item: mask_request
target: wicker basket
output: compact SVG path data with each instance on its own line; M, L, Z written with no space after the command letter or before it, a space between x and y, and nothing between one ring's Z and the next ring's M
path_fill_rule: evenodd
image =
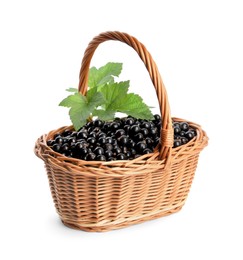
M86 94L89 68L92 57L99 44L108 40L116 40L126 43L136 51L146 66L156 91L160 107L162 121L161 140L160 144L154 153L144 155L134 160L114 161L108 162L86 161L66 157L53 151L47 144L47 140L51 139L56 133L72 127L63 127L43 135L35 143L35 154L45 162L51 192L56 209L63 223L67 226L87 231L105 231L124 227L160 217L179 211L184 204L189 192L197 165L200 151L207 145L208 139L205 133L197 123L189 122L197 131L197 135L188 143L177 148L173 148L173 134L172 121L166 91L157 67L150 54L143 45L135 38L125 33L117 32L107 32L99 35L92 40L85 51L80 72L79 92ZM183 119L176 118L177 122Z

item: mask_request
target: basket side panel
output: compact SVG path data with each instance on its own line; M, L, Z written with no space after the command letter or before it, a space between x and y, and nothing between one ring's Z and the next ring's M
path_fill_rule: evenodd
M45 166L46 170L49 183L49 186L51 193L54 204L57 211L58 213L59 211L59 205L56 192L55 173L54 175L53 170L51 166L48 162L45 162Z

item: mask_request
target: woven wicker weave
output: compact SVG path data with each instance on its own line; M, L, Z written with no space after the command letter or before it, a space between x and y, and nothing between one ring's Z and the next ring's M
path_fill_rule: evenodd
M146 66L156 91L160 107L162 120L161 145L151 154L147 154L133 160L104 162L86 161L66 157L53 151L46 143L57 133L73 127L63 127L45 134L38 139L35 146L35 152L45 163L51 191L56 209L63 223L70 227L90 231L105 231L124 227L170 214L176 212L182 208L188 195L197 165L200 151L207 145L208 139L205 133L197 123L189 122L192 127L196 129L198 135L188 143L177 148L172 148L173 142L173 131L167 94L157 67L150 54L142 44L135 38L125 33L117 32L107 32L99 35L92 40L85 51L80 72L79 92L86 94L89 66L94 52L100 43L109 40L118 40L131 46L138 54ZM186 121L176 117L175 121Z

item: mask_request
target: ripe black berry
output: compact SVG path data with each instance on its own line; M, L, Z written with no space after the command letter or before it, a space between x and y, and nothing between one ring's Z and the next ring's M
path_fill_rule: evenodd
M130 129L130 131L132 134L136 134L140 131L140 127L137 125L132 125Z
M55 141L53 140L48 140L47 143L48 146L53 146L55 143Z
M160 115L156 114L154 116L154 120L158 121L162 119L161 118Z
M148 147L151 147L152 146L154 142L151 138L147 137L145 140Z
M94 149L94 153L97 155L101 155L104 154L104 149L101 147L97 147Z
M181 138L182 137L185 137L186 136L186 132L182 131L181 130L179 134Z
M98 155L96 158L97 161L106 161L106 157L103 155Z
M181 137L180 139L182 144L186 144L188 141L189 140L185 137Z
M94 121L94 125L97 127L101 127L103 124L103 122L101 120L97 119Z
M144 137L142 133L139 133L134 136L134 140L138 142L142 140L143 140Z
M113 154L116 155L117 155L122 152L121 148L119 147L117 147L113 149Z
M106 143L106 138L105 137L101 137L98 139L98 143L100 143L102 145Z
M115 137L118 138L126 134L124 129L118 129L115 133Z
M52 147L52 149L56 152L60 152L61 150L61 145L59 144L54 144Z
M176 126L175 128L174 126L174 134L176 135L180 133L181 131L180 127Z
M132 155L131 151L127 151L125 154L128 160L129 158L130 160L130 158Z
M117 156L117 160L125 160L126 158L125 154L121 153L120 152Z
M113 152L110 150L106 150L105 152L105 156L108 158L113 156Z
M84 147L85 148L80 148L78 152L79 154L83 156L87 155L89 151L88 150L88 149Z
M89 152L85 158L85 160L90 161L91 161L95 160L96 156L95 154L91 152L90 154Z
M61 147L61 151L63 152L67 152L69 149L69 144L68 143L64 143Z
M176 139L175 141L174 139L174 146L173 147L175 148L180 146L181 144L181 140L180 139Z
M63 131L62 136L66 137L70 135L71 133L71 131L69 130L64 130L64 133Z
M158 129L155 127L151 127L149 133L150 131L150 135L154 136L158 134Z
M113 122L112 124L111 122L111 128L113 131L117 131L115 130L119 129L119 124L117 122Z
M148 148L145 148L142 153L145 154L153 153L152 152L152 150Z
M129 139L127 145L129 146L127 147L133 148L137 145L136 144L132 139Z
M126 125L133 125L134 123L134 119L132 118L127 118L127 120L125 122Z
M113 143L113 139L110 137L106 137L106 143L112 144Z
M138 142L136 146L137 150L140 152L142 152L145 148L146 150L147 146L146 143L142 142Z
M87 132L81 131L77 133L77 138L80 139L84 139L88 138L88 136Z
M186 137L190 140L195 136L193 131L190 130L186 132Z
M89 137L87 140L88 143L91 144L95 144L96 143L96 139L93 137Z
M176 127L180 128L180 123L178 122L173 122L173 127L175 128Z
M189 124L186 122L181 122L180 125L181 130L184 131L188 131L189 129Z
M139 131L144 135L142 136L147 136L149 134L149 130L147 128L143 128Z
M57 136L55 139L55 143L58 144L62 144L64 139L60 136Z
M103 137L106 138L106 134L104 132L100 132L98 135L98 139L99 138Z
M88 138L92 137L96 138L96 133L93 131L92 131L88 134Z
M129 140L127 136L126 135L122 135L118 140L118 142L122 145L126 145L127 144Z
M131 148L130 151L132 155L135 155L137 153L135 149L133 148Z

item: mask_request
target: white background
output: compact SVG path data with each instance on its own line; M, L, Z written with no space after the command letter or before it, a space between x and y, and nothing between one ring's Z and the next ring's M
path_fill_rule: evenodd
M187 259L243 259L243 226L242 201L243 197L242 180L242 132L243 42L243 12L242 1L231 0L177 1L126 1L97 1L6 1L0 0L0 111L1 115L0 140L1 179L0 184L0 217L1 259L107 259L164 259L168 260ZM64 125L69 125L68 110L57 105L66 95L65 88L77 87L80 65L84 50L91 39L99 33L108 30L117 30L126 32L138 38L148 49L157 63L168 91L172 115L190 120L202 125L210 138L209 145L201 154L193 185L185 205L179 213L166 217L120 230L103 233L89 233L70 229L62 225L54 209L43 164L33 153L34 141L42 134ZM98 48L92 61L93 65L99 66L111 61L124 62L123 79L131 79L131 91L139 93L149 105L158 105L151 82L143 65L133 50L121 43L109 42L102 45Z

